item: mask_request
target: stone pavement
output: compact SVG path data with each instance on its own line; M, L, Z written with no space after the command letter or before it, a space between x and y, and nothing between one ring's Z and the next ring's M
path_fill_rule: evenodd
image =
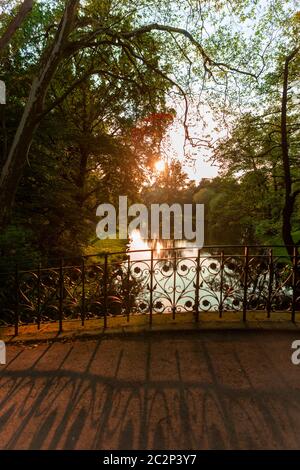
M294 331L244 331L238 330L141 332L129 335L106 335L93 340L71 340L66 338L61 342L22 345L7 344L7 365L0 368L0 448L5 449L264 449L300 449L300 367L291 363L291 342L300 338L300 332Z

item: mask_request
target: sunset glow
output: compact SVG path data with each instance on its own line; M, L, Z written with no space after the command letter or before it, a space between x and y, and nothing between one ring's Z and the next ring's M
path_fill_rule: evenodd
M165 169L165 164L164 160L158 160L157 162L156 160L154 167L155 165L155 170L160 173L161 171L162 173Z

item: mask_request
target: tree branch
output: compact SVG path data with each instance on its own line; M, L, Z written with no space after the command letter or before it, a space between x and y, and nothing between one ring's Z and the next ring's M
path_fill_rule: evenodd
M41 120L43 118L56 107L62 103L74 90L90 76L97 74L101 75L105 75L118 80L127 81L135 85L141 89L140 85L134 80L129 77L118 75L103 69L92 69L84 74L77 80L59 97L53 102L51 104L48 108L46 108L40 116Z
M14 18L11 21L8 26L6 30L0 39L0 51L6 47L9 43L12 37L19 28L26 17L32 9L33 5L33 0L24 0L18 12Z
M157 23L151 23L153 24L146 25L129 32L118 32L108 31L107 33L115 37L129 39L140 36L148 32L157 31L162 31L170 33L175 33L180 34L188 38L191 43L195 46L200 53L204 61L204 65L208 64L212 66L215 66L221 69L225 68L228 70L253 77L253 78L257 78L257 74L243 70L237 68L225 63L215 61L209 57L202 46L194 37L190 32L184 29L166 25L162 25Z

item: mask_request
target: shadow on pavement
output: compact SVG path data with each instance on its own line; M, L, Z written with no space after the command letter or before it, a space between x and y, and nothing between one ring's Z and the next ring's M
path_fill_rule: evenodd
M71 343L57 343L24 349L15 346L8 348L8 365L0 370L0 448L5 449L248 449L270 448L277 449L300 448L300 369L290 363L290 345L296 335L289 332L207 332L184 335L179 333L130 338L117 338Z

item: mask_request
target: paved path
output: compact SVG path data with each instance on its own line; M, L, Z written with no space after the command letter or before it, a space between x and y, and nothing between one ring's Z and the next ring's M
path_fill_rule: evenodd
M214 331L216 332L167 333L64 343L42 344L36 347L8 346L8 364L0 367L0 447L7 449L145 449L251 449L270 448L275 449L300 448L300 366L290 364L291 342L300 337L296 332L264 332Z

